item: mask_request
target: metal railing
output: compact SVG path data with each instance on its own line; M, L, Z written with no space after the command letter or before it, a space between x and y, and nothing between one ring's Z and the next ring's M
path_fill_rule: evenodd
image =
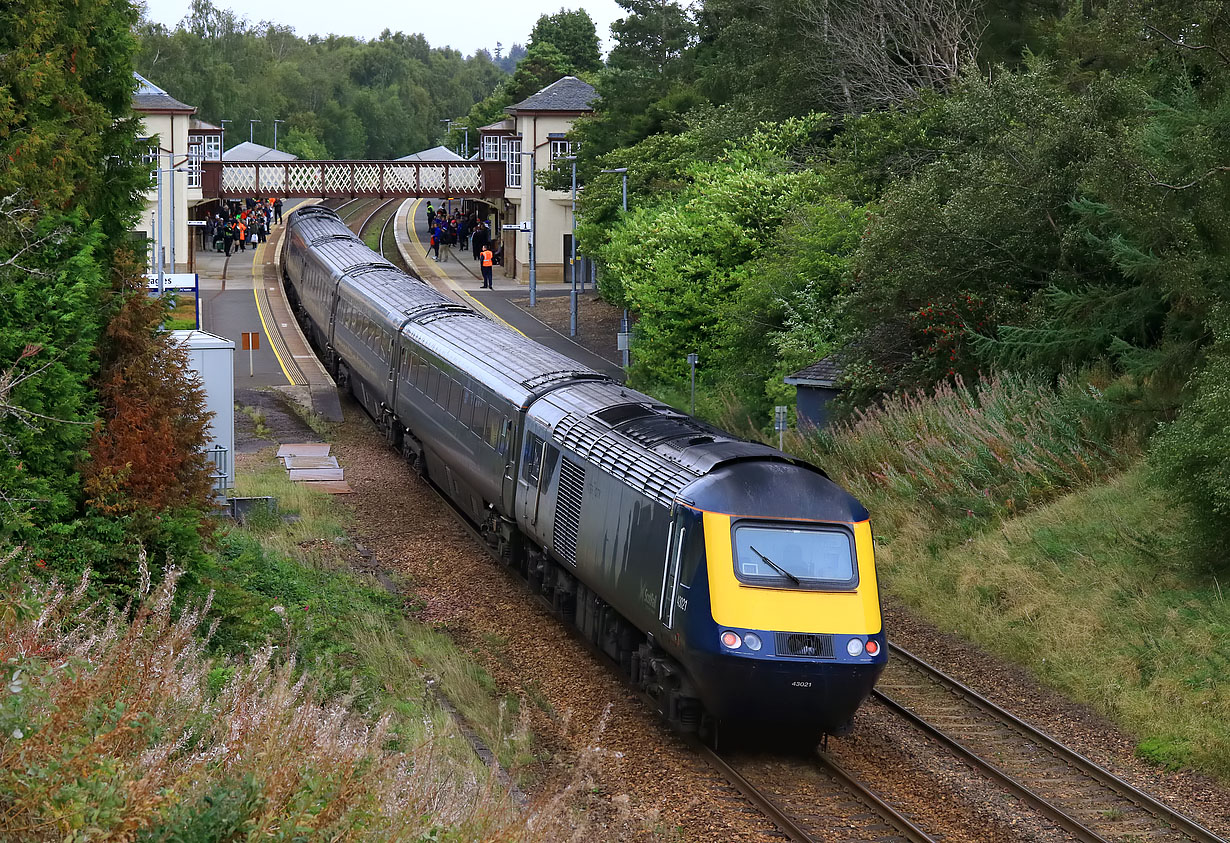
M225 498L229 485L231 456L229 449L217 444L212 448L206 450L206 455L212 464L213 468L211 475L213 482L213 489L216 497Z
M456 198L497 198L503 196L505 187L504 163L496 161L425 162L390 161L295 161L277 162L203 162L202 194L208 197L234 198L256 196L343 198L449 197Z

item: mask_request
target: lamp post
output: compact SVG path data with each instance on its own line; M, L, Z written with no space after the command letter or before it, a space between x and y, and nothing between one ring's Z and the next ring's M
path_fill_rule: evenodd
M172 270L174 273L176 252L175 245L176 238L175 223L175 189L176 173L187 172L185 168L174 167L174 153L160 151L156 153L155 170L157 188L155 252L157 260L157 284L159 296L164 292L165 284L163 249L163 173L171 173L170 195L171 205L170 215L171 241L170 253ZM164 157L170 159L171 167L163 168L160 161Z
M570 279L571 283L570 298L570 336L576 337L578 330L578 289L576 273L576 200L577 196L576 155L569 155L562 158L571 161L572 193L571 218L571 234Z
M529 181L531 192L531 215L528 246L529 268L529 294L531 307L536 307L536 261L535 246L536 224L536 196L537 192L535 175L536 169L536 160L535 149L528 152L521 151L520 156L530 158L530 168Z
M250 137L249 139L250 143L253 142L253 135L254 124L262 122L261 120L257 119L250 119Z
M273 119L274 129L274 139L273 148L276 152L277 148L278 128L278 124L286 122L285 120L279 119Z
M619 168L605 169L600 172L605 173L619 173L622 177L622 209L625 215L627 211L627 176L628 168ZM628 347L629 343L625 340L622 356L623 367L626 371L630 364L630 352ZM629 331L629 320L627 308L624 308L621 323L621 332L627 335Z
M220 141L221 147L220 154L225 151L225 138L226 124L230 122L235 122L231 119L220 119L221 129L221 134Z
M698 363L698 353L689 353L687 356L687 361L690 367L691 373L691 415L695 415L695 383L696 367Z

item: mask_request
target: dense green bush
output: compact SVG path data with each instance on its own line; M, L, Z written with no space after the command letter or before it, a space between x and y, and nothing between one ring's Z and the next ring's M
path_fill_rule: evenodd
M1193 396L1186 404L1176 420L1162 427L1153 439L1151 457L1156 477L1165 483L1195 513L1194 524L1204 538L1204 545L1217 567L1230 568L1230 485L1230 356L1221 350L1213 354L1191 384Z

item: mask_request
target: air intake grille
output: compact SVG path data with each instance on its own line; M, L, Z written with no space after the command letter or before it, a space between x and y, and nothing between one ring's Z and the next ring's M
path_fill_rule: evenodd
M827 634L806 634L778 632L776 636L776 650L778 656L789 656L807 658L834 659L832 636Z
M555 553L563 561L575 566L577 562L577 546L581 506L585 482L585 470L565 458L561 462L553 532L553 541Z

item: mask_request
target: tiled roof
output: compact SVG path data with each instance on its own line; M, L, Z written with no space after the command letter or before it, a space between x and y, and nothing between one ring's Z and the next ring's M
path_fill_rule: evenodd
M190 119L189 128L190 126L190 131L221 131L220 127L195 117Z
M135 111L156 112L171 111L189 113L194 113L197 108L185 104L172 97L164 90L155 85L140 75L134 72L134 76L137 81L137 88L133 96L132 105Z
M522 111L584 111L591 110L590 103L598 97L594 87L574 76L565 76L522 101L504 110L515 114Z
M299 156L252 142L243 142L222 153L222 161L239 162L268 162L297 160Z
M838 353L825 358L784 378L785 383L793 385L800 385L830 388L837 386L839 380L844 373L844 360L842 355Z
M395 160L402 161L439 162L464 161L463 157L443 145L401 157Z
M504 131L513 131L515 128L515 120L512 118L507 118L479 128L479 132L487 131L491 132Z

